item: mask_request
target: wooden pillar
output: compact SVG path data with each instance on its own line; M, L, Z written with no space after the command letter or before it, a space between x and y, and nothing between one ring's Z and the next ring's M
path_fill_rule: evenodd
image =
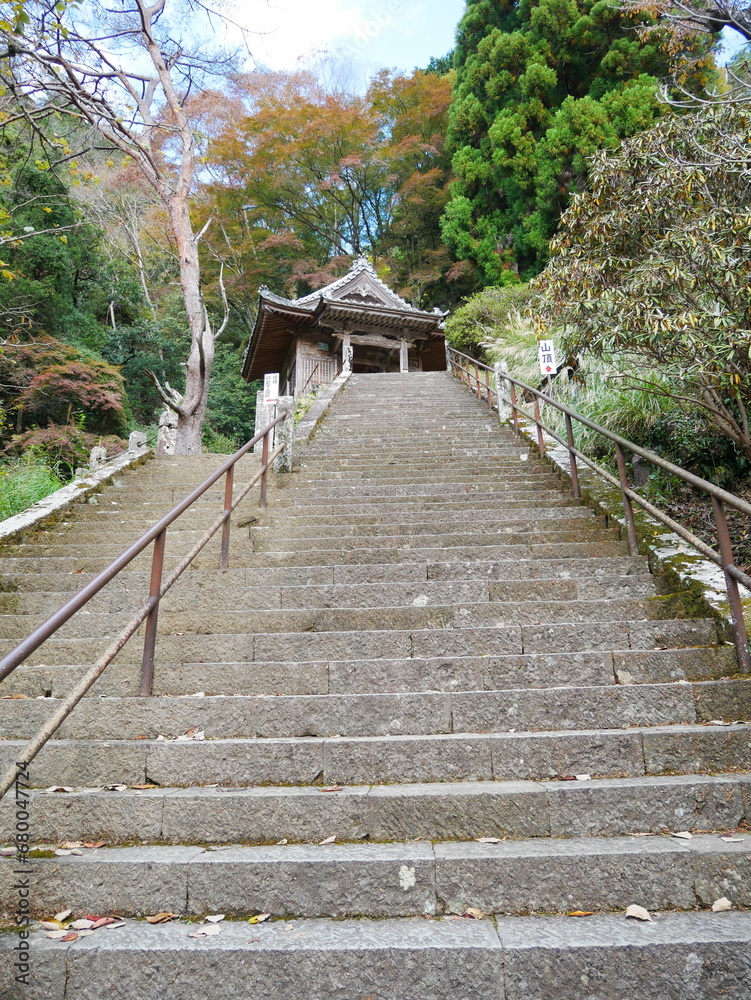
M402 338L400 342L400 372L404 373L408 372L408 344L406 339Z

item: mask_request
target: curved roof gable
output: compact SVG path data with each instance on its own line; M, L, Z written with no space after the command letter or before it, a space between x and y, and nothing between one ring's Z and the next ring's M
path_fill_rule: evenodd
M377 275L371 264L363 256L356 260L347 274L321 289L295 300L295 305L304 306L322 301L330 301L345 302L361 306L372 306L411 312L418 311L388 287Z

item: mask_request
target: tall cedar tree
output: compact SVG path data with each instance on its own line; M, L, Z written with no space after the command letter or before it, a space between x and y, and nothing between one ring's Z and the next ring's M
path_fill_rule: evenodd
M504 284L536 275L547 259L547 244L572 193L585 187L588 156L654 124L665 110L656 97L657 79L668 74L670 57L660 33L640 39L634 27L644 21L644 14L625 12L608 0L469 0L458 29L455 65L457 73L452 102L448 138L457 180L442 220L443 236L458 261L473 273L478 285ZM701 86L706 60L693 65L690 87Z

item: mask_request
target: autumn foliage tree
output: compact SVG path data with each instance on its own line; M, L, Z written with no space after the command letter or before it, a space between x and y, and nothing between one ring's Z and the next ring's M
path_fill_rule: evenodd
M73 3L52 0L27 0L23 5L3 3L4 19L0 21L4 73L15 94L38 103L44 101L88 124L103 144L131 158L163 206L178 267L190 347L185 370L185 386L180 398L157 382L161 397L178 413L177 453L192 453L201 451L201 429L207 403L209 379L217 335L202 297L199 237L193 226L190 209L200 152L198 139L186 108L192 96L206 86L207 79L226 70L228 62L204 43L191 46L207 9L196 0L118 0L110 6L95 0Z

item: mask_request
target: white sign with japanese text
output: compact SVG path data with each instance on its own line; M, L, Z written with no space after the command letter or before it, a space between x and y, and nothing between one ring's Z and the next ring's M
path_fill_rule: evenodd
M264 375L264 403L277 403L279 395L279 373L273 373Z
M538 354L541 373L544 375L554 375L557 371L557 364L555 352L555 346L553 340L541 340L538 344Z

